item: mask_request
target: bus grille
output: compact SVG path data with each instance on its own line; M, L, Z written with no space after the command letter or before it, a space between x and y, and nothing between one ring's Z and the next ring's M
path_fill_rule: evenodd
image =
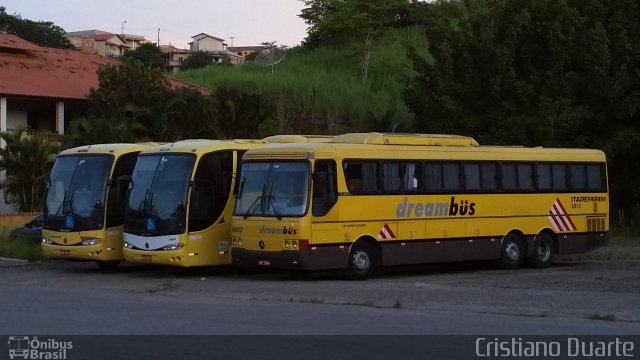
M587 226L588 232L600 232L605 231L605 218L603 217L588 217L587 220Z

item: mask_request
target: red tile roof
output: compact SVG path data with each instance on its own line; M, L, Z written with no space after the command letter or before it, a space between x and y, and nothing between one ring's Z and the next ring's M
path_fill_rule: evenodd
M24 40L14 35L0 33L0 96L27 96L66 99L87 99L91 88L98 88L98 78L97 71L103 66L110 64L118 64L118 60L94 54L73 50L68 50L40 47ZM210 93L208 89L188 83L168 78L171 88L194 88L206 95Z
M4 48L7 49L25 50L34 51L42 51L40 47L27 41L20 38L14 35L0 33L0 49Z
M47 97L65 99L86 99L91 88L98 88L98 79L97 72L99 68L107 64L117 64L117 60L85 52L40 47L19 38L14 35L0 34L0 95Z

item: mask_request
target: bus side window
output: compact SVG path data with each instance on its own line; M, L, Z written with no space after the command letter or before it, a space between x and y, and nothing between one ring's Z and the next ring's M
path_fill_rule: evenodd
M231 179L233 168L233 153L230 151L220 151L204 155L201 159L196 170L191 197L189 215L189 232L203 230L214 224L221 215L228 201L231 188Z
M136 163L139 152L121 155L115 165L112 176L110 189L109 189L107 209L107 221L106 226L109 227L119 226L123 224L127 193L130 182L130 178Z
M414 162L385 162L383 165L383 184L385 192L414 192L418 190L419 182L416 176L420 176L421 168L420 163Z
M239 150L237 151L236 152L236 167L235 182L233 191L233 195L237 195L241 180L242 179L241 174L241 164L244 153L248 150Z
M325 216L337 202L337 196L336 165L333 160L317 160L314 165L312 211L312 216Z

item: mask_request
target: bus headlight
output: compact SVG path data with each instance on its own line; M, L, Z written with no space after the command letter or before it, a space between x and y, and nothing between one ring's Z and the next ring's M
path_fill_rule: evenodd
M292 240L292 248L297 250L298 248L298 242L294 240L293 242Z
M176 250L180 249L184 247L184 244L182 243L177 243L175 244L167 245L162 248L164 250Z
M42 244L53 244L53 241L45 237L42 237Z
M290 246L290 245L289 241L285 241L284 244L284 246L287 250Z
M83 246L87 246L96 245L102 242L102 239L100 238L83 238L82 240L82 244Z
M124 241L124 247L128 249L134 249L134 245L126 241Z

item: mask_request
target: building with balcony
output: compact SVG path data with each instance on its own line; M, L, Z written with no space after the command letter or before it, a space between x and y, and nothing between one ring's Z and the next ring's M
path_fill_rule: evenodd
M266 47L267 46L260 45L258 46L245 46L227 47L227 50L236 54L244 59L248 55L252 54L253 53L258 53L265 49Z
M243 57L229 51L226 44L223 39L203 33L200 34L192 36L193 41L189 43L190 49L192 52L203 51L211 55L213 63L223 63L227 60L229 64L235 65L243 63Z
M38 132L63 134L73 118L86 115L90 90L99 86L98 70L105 65L117 65L119 60L89 52L41 47L13 35L0 33L0 132L6 132L21 128L26 129L25 137ZM211 94L208 89L175 79L168 78L170 88L193 88L205 95ZM5 202L0 192L0 213L13 210ZM4 142L0 142L0 146L4 146Z
M85 30L83 31L69 32L65 35L73 45L79 50L86 52L95 53L103 56L118 57L122 55L128 50L134 50L142 44L150 42L144 36L131 34L115 34L99 30Z

